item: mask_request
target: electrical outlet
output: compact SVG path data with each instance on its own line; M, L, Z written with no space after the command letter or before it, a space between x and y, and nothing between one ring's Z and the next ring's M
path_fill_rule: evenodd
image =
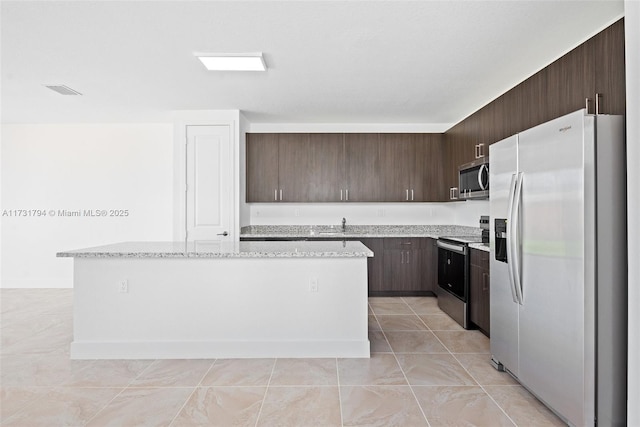
M119 281L118 286L118 292L121 293L128 293L128 280L124 279L126 280L123 280Z
M318 292L318 279L317 277L313 277L310 279L309 286L309 291L313 293Z

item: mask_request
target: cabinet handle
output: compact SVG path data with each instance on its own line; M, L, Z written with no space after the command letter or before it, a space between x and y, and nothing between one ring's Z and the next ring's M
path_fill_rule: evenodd
M282 201L282 189L280 189L280 201Z
M278 201L277 193L277 189L274 189L274 200L277 201Z
M407 253L407 262L405 263L409 264L410 262L410 253L409 251L405 252Z
M456 193L458 189L457 187L451 187L450 190L450 199L453 200L457 200L457 196Z
M602 95L598 93L596 93L595 96L595 115L599 115L600 113L600 111L599 100Z
M585 108L588 115L589 113L589 106L590 100L589 98L585 98Z
M401 251L401 264L404 264L404 251Z
M345 191L346 197L346 201L349 201L349 191L347 188Z
M482 143L480 144L479 145L480 157L484 157L485 155L485 151L484 149L485 145L486 144Z
M343 189L340 189L340 201L343 201Z
M479 149L478 149L479 147L477 143L475 146L474 144L475 156L476 160L479 156L478 155Z
M406 201L410 200L409 199L409 191L410 190L406 189Z
M488 291L488 280L489 276L487 273L483 273L483 285L482 290L484 291Z
M411 201L414 201L414 191L415 190L411 189Z
M411 242L402 242L399 244L404 245L410 245L413 243Z

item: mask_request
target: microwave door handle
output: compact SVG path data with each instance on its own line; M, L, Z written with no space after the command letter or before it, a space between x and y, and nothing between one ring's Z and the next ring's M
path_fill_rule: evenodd
M486 191L487 189L487 183L486 185L484 178L483 180L483 175L487 168L486 164L484 164L479 168L478 175L478 183L481 190Z

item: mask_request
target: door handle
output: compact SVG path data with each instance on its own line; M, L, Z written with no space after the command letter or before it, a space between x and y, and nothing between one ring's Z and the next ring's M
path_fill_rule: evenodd
M229 233L226 231L222 232L224 233L219 233L216 235L223 236L228 236Z

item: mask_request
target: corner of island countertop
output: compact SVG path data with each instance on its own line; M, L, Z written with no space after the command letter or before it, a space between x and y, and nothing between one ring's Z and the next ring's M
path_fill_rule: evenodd
M174 242L122 242L80 249L57 252L56 257L87 258L306 258L340 258L373 257L373 252L359 241L311 241L229 242L209 241Z

